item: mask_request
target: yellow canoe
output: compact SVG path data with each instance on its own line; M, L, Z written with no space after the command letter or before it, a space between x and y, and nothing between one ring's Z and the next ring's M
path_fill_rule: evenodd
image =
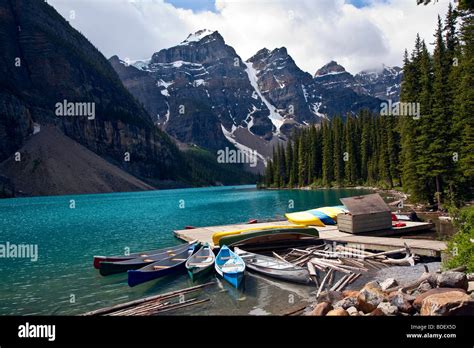
M324 213L336 221L337 221L337 215L343 213L344 213L344 209L343 209L336 207L324 207L315 209Z
M285 214L285 215L288 221L292 223L306 226L310 225L311 226L319 226L324 227L325 225L319 218L312 214L306 211L301 212L289 213Z
M288 221L292 223L297 224L308 226L319 226L323 227L328 224L333 225L337 222L337 215L343 213L348 210L342 207L337 206L335 207L323 207L300 212L290 213L285 214Z
M299 225L269 225L271 226L259 227L254 227L237 230L217 232L212 235L212 238L214 245L219 245L219 242L222 237L239 234L241 233L260 230L274 229L291 228L300 228L303 226Z

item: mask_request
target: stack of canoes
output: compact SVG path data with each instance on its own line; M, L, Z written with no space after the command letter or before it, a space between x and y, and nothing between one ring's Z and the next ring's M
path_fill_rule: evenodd
M104 276L128 271L128 282L130 286L134 286L150 280L158 278L169 274L176 273L185 268L185 263L195 252L199 247L200 243L192 241L188 244L180 245L175 247L153 250L146 252L137 253L121 256L94 256L94 267L99 269L100 274Z
M281 243L304 239L304 238L317 239L319 235L316 229L298 225L283 226L279 225L270 226L221 232L214 233L212 237L213 243L220 246L226 245L230 246L257 245L271 244L281 242Z
M335 206L331 207L323 207L300 212L290 213L285 214L285 215L289 222L296 224L307 226L319 226L323 227L327 225L335 225L337 221L337 215L346 213L349 211L343 206Z
M94 265L96 265L96 261L98 258L102 258L103 261L98 262L99 273L104 276L128 271L138 269L151 264L165 259L174 257L182 252L187 251L189 247L196 243L191 243L169 248L153 250L148 252L130 254L127 258L120 256L107 257L94 257Z

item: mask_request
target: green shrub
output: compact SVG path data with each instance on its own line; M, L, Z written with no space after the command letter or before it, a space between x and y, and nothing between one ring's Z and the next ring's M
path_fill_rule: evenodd
M471 206L460 209L461 210L454 209L450 212L453 219L453 224L458 230L456 233L448 243L448 247L449 257L445 260L444 265L445 268L449 269L461 266L466 266L468 272L474 272L474 206Z

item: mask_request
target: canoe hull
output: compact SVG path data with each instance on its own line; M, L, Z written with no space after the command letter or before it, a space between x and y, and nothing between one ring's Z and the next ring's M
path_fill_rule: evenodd
M179 273L186 269L185 264L188 259L193 255L199 245L197 244L190 245L184 250L172 256L150 264L137 270L128 270L128 285L131 287L156 279L169 275Z
M183 271L185 269L184 265L176 266L171 268L150 272L141 272L138 270L128 270L128 286L133 287L146 282L156 279Z
M166 251L156 254L143 257L135 257L135 258L118 261L104 261L100 262L100 266L99 271L102 276L106 276L119 273L126 272L129 270L134 270L139 269L146 266L158 261L168 258L182 251L187 249L191 244L188 245L184 244L176 247L164 249Z
M195 254L189 257L185 264L185 266L192 281L193 281L208 274L213 268L215 261L215 256L213 251L211 247L206 242Z
M149 256L164 253L168 250L173 250L177 247L173 247L171 248L164 248L145 251L140 252L132 253L128 255L104 256L94 256L93 261L94 268L100 269L102 262L117 262L131 260L136 258Z
M243 282L245 270L245 263L240 256L231 251L228 247L224 245L221 249L216 257L215 265L215 269L218 274L226 281L236 288L238 288Z
M289 282L305 284L310 283L310 275L308 270L302 267L293 265L291 264L275 258L263 255L251 253L235 247L235 252L243 259L246 264L246 267L252 271L277 279Z
M135 270L141 268L154 262L155 261L149 262L144 262L133 264L126 264L126 265L115 262L103 261L105 262L101 262L101 265L99 269L99 273L103 276L113 275L114 274L123 273L129 270ZM125 261L129 261L127 260L122 260Z
M223 275L223 279L227 281L229 283L236 288L239 288L242 284L244 277L244 272L239 272L241 273L235 273L231 274L225 273Z
M188 274L193 282L199 279L201 279L207 276L211 273L213 269L212 265L210 265L206 267L196 267L188 268L187 270Z
M276 242L281 242L286 240L290 241L307 238L318 238L319 234L317 230L313 228L301 228L297 229L293 228L289 229L283 228L273 230L263 230L231 235L220 239L219 244L221 245L237 246L235 245L241 246L251 244L268 244Z
M250 264L247 264L247 268L254 272L262 274L267 276L273 278L281 280L288 282L304 284L309 284L310 282L309 276L309 272L304 270L305 269L293 271L279 271L268 268L254 266Z
M342 214L348 210L342 206L335 206L333 207L324 207L298 212L285 214L288 221L292 223L297 224L308 226L318 226L323 227L326 225L332 225L336 224L338 214Z
M135 258L133 257L128 256L120 257L116 257L98 256L94 256L93 265L95 269L100 269L101 263L102 262L116 262L128 260Z

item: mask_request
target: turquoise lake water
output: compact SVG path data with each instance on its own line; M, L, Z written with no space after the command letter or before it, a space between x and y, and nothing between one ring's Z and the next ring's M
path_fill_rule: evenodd
M133 252L181 244L172 234L172 230L183 229L185 225L204 226L239 223L254 219L282 219L284 213L298 211L326 205L340 205L339 198L367 193L363 190L340 189L304 191L296 190L258 190L253 186L234 186L123 193L7 199L0 201L0 244L36 244L38 248L38 260L33 263L30 259L0 258L0 315L71 315L119 303L192 285L185 274L153 281L133 288L128 288L126 273L102 278L92 266L92 255L122 254L127 247ZM211 302L199 307L199 312L182 311L175 314L276 314L279 309L288 307L284 302L291 293L301 300L306 298L309 292L308 287L275 282L259 276L248 275L244 293L235 293L220 282L217 289L206 290ZM75 200L75 209L70 208L71 200ZM295 208L290 208L292 200Z

